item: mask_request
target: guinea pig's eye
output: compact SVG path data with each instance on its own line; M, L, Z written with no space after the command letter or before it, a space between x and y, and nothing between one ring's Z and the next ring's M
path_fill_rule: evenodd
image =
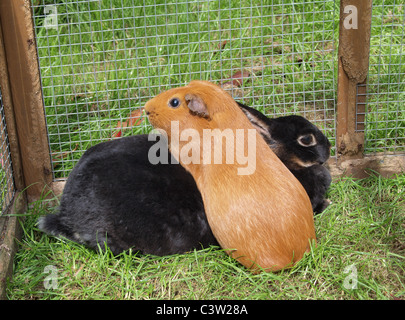
M177 108L180 104L180 100L177 98L173 98L169 101L168 105L173 108Z
M313 146L317 143L315 138L313 134L308 134L300 136L297 140L299 144L305 147Z

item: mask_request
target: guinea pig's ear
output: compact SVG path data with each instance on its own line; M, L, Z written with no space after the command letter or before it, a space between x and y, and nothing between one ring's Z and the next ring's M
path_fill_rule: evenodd
M203 117L207 117L209 116L207 107L205 103L202 98L197 95L193 94L186 94L185 97L186 102L188 107L191 111L199 116Z
M263 114L257 110L253 108L247 106L241 103L237 102L237 103L240 108L245 114L251 123L261 135L264 138L268 141L271 141L271 135L269 130L270 120Z

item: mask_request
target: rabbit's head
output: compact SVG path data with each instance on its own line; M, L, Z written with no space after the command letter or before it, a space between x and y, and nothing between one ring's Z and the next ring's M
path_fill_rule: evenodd
M306 119L300 116L293 115L270 119L258 111L242 104L237 103L271 148L289 169L300 169L323 163L327 161L330 155L330 150L331 144L327 138L316 126Z

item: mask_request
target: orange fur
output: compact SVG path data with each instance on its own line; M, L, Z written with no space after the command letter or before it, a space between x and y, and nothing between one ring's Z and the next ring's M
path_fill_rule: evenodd
M208 221L217 240L227 252L245 266L256 271L262 268L268 271L275 271L291 266L300 259L309 248L311 240L316 240L315 236L312 207L309 199L302 186L271 150L260 135L256 132L256 170L251 175L237 175L238 164L226 164L224 159L222 164L198 164L184 164L180 158L180 162L193 176L202 195ZM179 121L180 131L190 128L196 129L203 138L203 129L238 129L244 129L245 137L244 148L247 155L247 129L255 129L229 94L214 84L204 81L192 81L186 87L175 88L162 93L146 103L145 109L153 126L166 131L171 142L170 129L171 121ZM208 116L203 117L190 111L186 96L191 94L203 100L208 110ZM182 104L176 108L169 107L168 102L173 98L178 98ZM180 142L180 148L188 142ZM225 160L225 151L221 155Z

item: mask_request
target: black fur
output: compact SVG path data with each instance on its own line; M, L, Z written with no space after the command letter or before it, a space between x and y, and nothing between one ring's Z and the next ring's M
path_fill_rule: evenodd
M139 135L101 143L92 147L86 151L70 174L64 189L58 213L42 217L39 222L40 229L55 236L62 236L95 249L100 245L103 250L105 240L114 255L131 248L146 254L165 255L180 253L217 243L208 225L201 196L191 175L178 164L162 164L152 165L148 159L148 151L155 141L148 141L148 135Z
M331 181L331 176L328 170L324 166L320 165L314 165L308 168L296 169L290 170L294 175L301 183L305 189L311 201L314 213L316 214L320 213L325 210L327 206L331 203L329 199L325 199L325 194L330 185Z
M86 245L94 249L103 248L105 242L115 255L123 251L132 248L145 254L166 255L184 252L211 245L218 245L208 225L201 196L191 175L180 164L151 164L148 158L148 151L155 141L148 141L148 135L139 135L101 143L92 147L86 151L70 174L65 186L58 213L39 218L39 227L42 231L57 236L61 236ZM261 118L262 134L271 147L288 155L289 147L295 153L298 149L290 146L288 139L292 134L283 132L279 135L272 130L288 130L285 125L294 127L291 132L296 132L294 121L286 122L268 119L258 111L244 106L245 111L255 112ZM325 192L318 190L322 179L325 191L330 182L326 183L327 170L320 166L318 170L325 176L310 175L313 180L309 180L307 176L314 167L293 172L302 183L313 201L319 203ZM302 158L306 150L299 150ZM265 130L271 130L271 134L265 134ZM315 161L312 153L308 157Z
M311 201L312 206L315 213L321 213L331 202L324 198L325 194L331 183L331 176L329 172L322 164L327 161L330 155L330 150L331 144L325 135L314 125L303 117L294 115L270 119L257 110L239 103L238 103L241 108L249 119L279 158L301 183L305 189ZM297 140L300 136L308 135L312 134L316 140L314 146L304 146L299 144Z

